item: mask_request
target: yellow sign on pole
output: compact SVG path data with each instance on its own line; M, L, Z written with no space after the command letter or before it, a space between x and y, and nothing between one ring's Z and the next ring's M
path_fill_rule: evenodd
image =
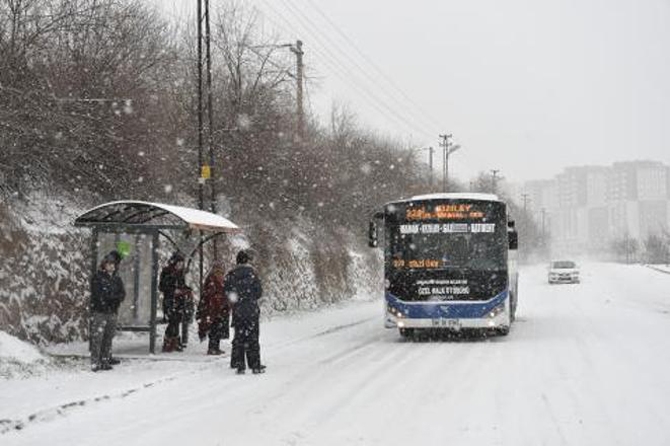
M211 169L209 165L202 165L201 170L201 178L204 179L210 179L211 175Z

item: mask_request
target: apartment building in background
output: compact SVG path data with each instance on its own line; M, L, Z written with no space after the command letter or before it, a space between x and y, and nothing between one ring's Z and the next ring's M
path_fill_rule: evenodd
M587 251L596 252L606 250L612 241L628 237L643 241L651 234L657 234L670 230L670 167L655 161L616 162L610 166L578 166L566 168L551 180L530 181L524 184L523 190L527 198L527 204L537 223L551 235L552 252L568 254Z

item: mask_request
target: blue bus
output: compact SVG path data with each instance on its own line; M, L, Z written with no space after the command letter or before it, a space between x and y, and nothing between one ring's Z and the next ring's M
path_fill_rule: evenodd
M417 196L408 199L387 203L381 212L376 213L369 227L369 246L378 247L380 238L384 253L385 323L386 328L397 328L403 337L411 337L419 332L431 330L444 330L457 331L473 329L507 335L515 318L518 294L517 250L518 238L513 221L508 219L507 205L495 195L474 193L443 193Z

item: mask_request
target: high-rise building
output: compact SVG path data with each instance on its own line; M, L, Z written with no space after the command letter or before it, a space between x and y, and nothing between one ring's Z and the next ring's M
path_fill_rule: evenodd
M567 168L551 180L531 181L526 183L524 191L529 195L534 215L538 224L550 222L552 245L558 253L565 253L604 250L615 240L627 237L644 241L649 235L667 231L670 227L670 168L659 162L649 161L615 162L611 167L599 166L579 166Z

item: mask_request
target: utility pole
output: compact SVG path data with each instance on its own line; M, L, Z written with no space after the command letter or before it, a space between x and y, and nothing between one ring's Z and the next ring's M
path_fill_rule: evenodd
M206 184L209 183L211 195L210 207L212 212L216 213L216 195L212 177L212 169L215 162L213 144L213 120L211 62L211 40L209 6L209 0L202 0L197 0L197 85L198 105L197 109L198 119L198 208L203 211L205 207L204 189ZM207 73L206 81L207 97L207 142L209 159L205 163L204 152L205 120L203 90L203 19L205 23L205 62ZM204 268L203 263L204 258L203 247L203 233L199 230L199 279L200 289L202 289ZM213 247L214 258L217 258L216 242ZM183 327L182 331L187 332L187 328ZM204 1L204 16L203 13L203 1Z
M497 175L500 170L496 169L491 169L493 170L490 170L492 174L492 193L495 194L497 189Z
M303 57L304 53L302 47L303 42L301 40L297 40L295 46L291 44L290 49L296 56L296 68L297 90L297 134L301 141L304 137L304 115L303 92L303 84L304 72Z
M433 162L433 157L434 149L432 146L425 149L423 150L428 150L429 152L429 159L430 179L430 186L432 187L434 184Z
M448 156L447 152L449 144L449 139L452 138L452 134L440 134L439 137L443 140L439 144L443 149L443 188L443 192L447 192L447 186L448 188L447 180L448 182L447 175L448 177L447 169L447 165L448 161L447 160Z
M448 160L450 155L461 148L461 146L452 144L449 140L452 136L451 134L442 134L438 136L443 139L440 145L443 149L443 188L444 192L448 192Z
M296 44L290 43L267 45L261 45L251 46L252 49L269 48L289 48L296 56L296 75L294 76L289 71L288 75L291 77L295 77L297 82L296 94L297 100L297 115L296 134L300 139L304 138L304 125L305 121L304 112L304 96L303 92L304 76L304 67L303 58L304 52L302 49L303 42L300 40L296 40Z
M209 185L210 187L210 209L212 213L216 214L216 191L214 178L215 168L214 143L213 138L213 104L212 81L211 52L210 11L209 5L210 0L204 0L205 2L206 54L206 64L207 76L206 80L207 96L208 124L209 167L210 171ZM214 260L218 260L218 254L217 239L214 237L212 247Z
M197 0L197 67L198 79L197 83L198 87L198 105L197 109L198 119L198 201L198 207L201 211L204 207L204 194L205 172L203 161L203 136L204 132L203 123L203 101L202 96L203 84L202 73L203 69L202 65L202 0Z

